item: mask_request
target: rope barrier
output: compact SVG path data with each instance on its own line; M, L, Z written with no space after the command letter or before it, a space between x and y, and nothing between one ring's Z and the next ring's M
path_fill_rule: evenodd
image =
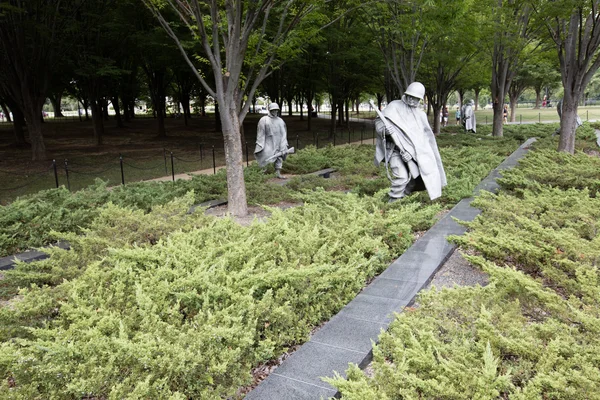
M202 158L200 158L193 160L188 160L180 158L176 156L174 156L174 159L184 162L188 162L193 163L202 161Z
M28 172L24 173L15 171L8 171L0 170L0 173L5 173L3 174L11 175L26 176L26 177L39 175L48 172L54 166L50 165L51 166L42 171L38 172Z
M163 164L151 167L140 167L132 165L123 161L123 165L125 165L132 168L140 170L150 170L158 168L164 168Z
M38 177L26 183L26 184L10 188L6 188L0 187L0 191L5 192L17 190L31 185L36 182L42 178L43 177L39 176Z
M100 163L95 162L93 163L81 163L77 161L74 162L72 159L68 159L69 165L81 166L83 167L94 166L98 166L107 165L119 160L119 156L112 158L108 161Z
M101 174L117 167L117 165L114 165L107 168L103 170L97 171L87 172L74 170L70 168L71 166L70 162L69 164L69 171L70 173L74 173L82 175L96 175Z

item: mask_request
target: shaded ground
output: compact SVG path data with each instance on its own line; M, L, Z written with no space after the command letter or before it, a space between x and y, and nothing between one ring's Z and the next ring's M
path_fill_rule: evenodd
M65 185L75 191L87 186L97 178L107 180L112 184L122 183L119 155L123 156L123 177L125 182L139 181L171 175L173 167L176 174L207 169L211 170L213 166L213 148L215 166L224 165L223 134L217 131L214 116L205 117L195 116L189 120L189 125L185 127L183 119L167 118L165 122L167 134L165 139L157 139L157 121L152 117L135 118L123 128L117 128L114 118L105 122L104 145L98 146L93 145L93 127L91 121L80 122L76 120L56 122L49 120L43 125L44 139L51 159L32 162L30 148L19 148L14 145L14 136L11 124L0 124L0 203L5 203L20 195L56 187L52 158L56 160L59 185ZM312 118L312 131L308 131L308 122L305 115L302 121L299 116L283 116L288 128L288 139L290 146L301 148L318 143L319 147L333 142L328 133L332 121L324 118ZM258 120L264 115L250 114L244 122L244 159L249 158L252 162ZM349 141L360 140L361 133L365 136L372 133L361 122L351 121L348 127L338 127L335 139L337 145Z

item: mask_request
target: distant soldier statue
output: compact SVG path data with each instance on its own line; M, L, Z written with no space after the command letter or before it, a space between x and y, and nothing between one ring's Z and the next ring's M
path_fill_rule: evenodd
M277 103L271 103L268 107L269 114L261 118L258 123L256 145L254 153L257 161L260 167L265 168L269 163L274 163L276 178L285 179L281 174L281 170L283 162L289 153L294 153L294 148L288 148L287 135L287 131L285 123L278 115L279 107Z
M475 102L473 100L469 100L463 107L463 124L466 131L476 133L476 119L474 111L474 106Z
M381 112L373 105L379 116L375 121L377 136L375 159L375 163L378 167L384 161L391 184L388 201L393 202L415 191L426 190L431 200L441 197L442 188L447 185L445 173L435 138L425 113L418 106L425 94L425 87L420 82L413 82L408 87L401 100L394 100Z

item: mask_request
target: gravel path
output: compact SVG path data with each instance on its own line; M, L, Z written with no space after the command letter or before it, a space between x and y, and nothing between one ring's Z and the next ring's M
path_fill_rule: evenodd
M438 289L446 287L452 288L454 285L463 286L474 286L478 284L484 287L488 282L488 275L471 264L463 257L461 251L457 249L440 269L426 288L428 289L434 286Z

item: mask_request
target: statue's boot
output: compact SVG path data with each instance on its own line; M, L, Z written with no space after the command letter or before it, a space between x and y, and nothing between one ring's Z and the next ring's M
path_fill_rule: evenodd
M280 179L286 179L285 177L281 175L280 169L276 169L275 172L276 177Z

